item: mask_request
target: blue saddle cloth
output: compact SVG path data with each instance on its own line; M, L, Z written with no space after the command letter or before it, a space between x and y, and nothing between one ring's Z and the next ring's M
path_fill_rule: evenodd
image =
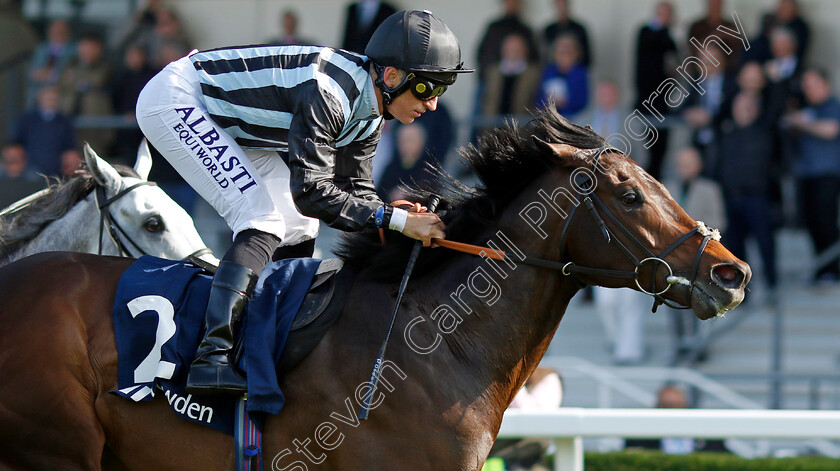
M187 373L203 334L205 314L212 278L202 270L187 262L167 260L144 255L123 273L118 285L114 307L114 327L118 352L118 389L111 392L137 402L148 401L162 391L175 413L185 419L233 435L235 405L238 398L234 396L190 396L185 391ZM286 401L279 387L276 368L293 321L322 260L304 258L278 261L270 265L262 272L249 304L243 327L244 351L240 365L248 377L248 412L278 414Z

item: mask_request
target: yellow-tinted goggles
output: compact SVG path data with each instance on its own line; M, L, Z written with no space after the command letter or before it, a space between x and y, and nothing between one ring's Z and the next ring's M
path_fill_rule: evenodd
M406 83L414 96L420 100L427 101L440 96L447 90L447 85L436 83L411 73L406 78Z

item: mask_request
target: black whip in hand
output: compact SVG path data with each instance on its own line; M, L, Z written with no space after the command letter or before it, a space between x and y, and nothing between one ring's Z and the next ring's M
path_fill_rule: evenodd
M370 387L369 391L364 397L357 417L361 420L367 420L373 395L377 387L379 378L381 374L381 368L387 346L395 321L404 292L413 269L422 247L422 241L417 240L413 247L403 276L400 284L398 294L386 336L381 346L373 368L369 383ZM427 207L429 212L434 212L439 202L439 198L433 195L429 201Z

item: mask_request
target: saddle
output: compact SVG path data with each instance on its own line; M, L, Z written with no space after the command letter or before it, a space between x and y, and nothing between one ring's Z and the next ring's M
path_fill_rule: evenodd
M312 351L329 328L339 318L353 282L358 273L358 269L343 265L343 261L339 259L327 259L321 263L309 289L295 317L277 368L278 375L282 375L290 371L300 363Z

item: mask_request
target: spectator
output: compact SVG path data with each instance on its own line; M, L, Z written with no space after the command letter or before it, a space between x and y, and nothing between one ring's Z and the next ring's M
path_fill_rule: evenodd
M60 78L58 87L61 100L60 108L62 112L70 116L81 115L89 115L110 114L111 110L110 100L108 87L111 79L111 70L104 58L104 45L101 39L96 36L88 35L79 40L77 57L67 65Z
M125 52L122 65L115 72L112 90L112 99L113 113L122 117L127 123L134 123L136 102L140 92L147 82L155 75L155 71L147 63L145 50L138 45L130 45ZM142 132L137 128L117 130L115 139L114 156L127 162L136 152L137 148L143 137Z
M665 103L664 98L655 91L676 69L676 58L677 48L670 31L673 21L673 8L670 2L663 1L657 4L654 17L644 26L640 30L637 38L636 49L636 66L635 77L636 103L635 108L644 114L652 113L647 107L658 111L664 115L672 107ZM658 138L649 149L649 158L646 170L658 181L661 177L661 172L669 140L669 128L658 128ZM656 97L646 106L643 102L656 93Z
M679 455L688 454L697 451L722 452L728 451L722 440L705 440L689 438L663 438L659 439L625 439L625 448L640 448L658 450L671 455ZM667 383L658 391L656 408L665 408L684 409L689 407L685 393L673 384Z
M649 313L653 301L649 296L635 290L627 288L614 289L595 286L593 290L593 299L595 308L603 323L608 346L611 351L612 360L614 364L621 366L637 365L644 362L646 355L644 331L644 324L645 314Z
M20 144L10 143L3 146L0 156L0 209L4 208L42 188L44 182L37 172L29 166L24 148Z
M786 145L784 134L779 126L780 120L785 111L787 105L788 93L784 88L768 83L762 65L757 62L753 61L743 64L736 78L736 87L729 94L723 105L722 124L728 120L732 124L732 112L734 99L736 95L744 92L756 95L759 101L758 105L761 111L760 121L770 128L770 139L769 148L772 155L766 158L768 163L767 176L767 195L771 220L774 226L782 223L782 163L791 160L785 158L784 151L791 146ZM724 154L718 152L718 160L725 158ZM719 176L720 161L716 169Z
M377 0L363 0L353 3L348 6L347 10L342 49L363 54L366 47L373 33L382 22L397 11L393 6L388 3Z
M15 143L9 143L2 147L2 165L0 168L0 177L5 178L4 182L11 179L19 179L25 181L40 181L41 179L36 171L28 166L28 161L25 150L22 145Z
M419 123L424 129L426 133L426 145L424 153L428 160L438 162L442 164L445 163L446 156L452 147L455 136L455 125L447 106L442 100L438 100L438 105L434 113L426 113L415 119L414 123ZM398 121L397 126L403 126Z
M131 45L145 40L154 33L158 18L158 13L166 9L164 0L147 0L132 14L130 22L117 33L118 37L112 42L118 45L117 50L121 53Z
M603 137L609 140L609 136L624 132L624 120L629 114L626 110L620 109L621 99L619 86L611 81L605 80L597 84L595 91L595 105L591 109L584 112L578 120L581 124L586 124L591 126L594 131Z
M75 57L76 53L75 45L71 40L71 31L68 22L62 19L57 19L52 22L48 28L47 39L36 48L32 57L28 74L30 83L27 93L26 106L34 106L38 92L43 87L57 84L63 70Z
M553 369L541 367L537 367L513 399L509 407L513 409L519 409L533 411L550 411L561 407L563 396L563 385L559 374ZM504 439L497 440L490 452L490 456L503 458L506 469L513 471L522 471L529 470L536 471L549 470L549 463L544 459L549 446L549 439Z
M372 166L372 179L375 183L380 181L385 170L396 157L396 152L395 129L399 122L395 120L384 120L380 141L377 146L375 158L371 160ZM438 109L439 111L441 102L439 100Z
M144 85L155 75L155 71L147 63L146 51L140 45L130 45L124 55L122 64L117 70L114 76L112 103L114 113L133 116L137 98Z
M72 149L64 152L61 157L61 169L62 177L67 178L71 178L81 166L84 161L82 154L77 149Z
M401 183L410 183L414 180L419 181L426 176L425 171L426 167L424 164L427 160L425 153L427 138L426 132L420 124L414 123L396 128L397 153L385 170L381 178L377 183L377 192L383 201L390 202L401 199L405 196L399 187Z
M804 64L796 57L797 43L796 37L791 31L784 28L775 28L771 34L770 41L772 58L764 64L765 71L769 84L769 92L781 110L792 109L802 106L803 103L801 77Z
M38 95L37 106L23 114L18 121L12 140L24 147L32 168L48 176L59 176L61 172L61 155L64 151L75 148L75 137L73 125L70 119L59 111L59 97L58 90L52 85L41 89Z
M588 77L587 70L580 61L581 55L580 46L574 36L566 35L558 37L555 41L553 52L553 62L547 65L543 70L537 102L538 107L553 103L559 113L570 119L574 120L574 116L586 107L588 102Z
M155 57L155 64L153 67L157 68L161 64L167 64L179 59L189 52L186 52L181 44L177 42L165 42L161 44Z
M707 0L707 12L706 16L695 21L690 27L688 37L688 48L691 56L703 59L704 55L695 43L702 45L706 43L708 38L713 35L725 44L731 51L725 51L718 45L710 41L705 49L705 53L714 49L724 53L720 56L723 62L723 71L730 72L738 64L743 46L740 40L736 37L722 33L716 28L723 26L733 31L737 30L734 24L728 21L724 20L722 11L723 7L723 0Z
M796 54L797 58L800 63L804 61L810 41L810 29L807 23L800 15L798 4L796 0L779 0L775 12L776 25L790 31L796 39Z
M775 28L771 34L770 39L772 58L765 65L766 73L769 79L773 82L781 82L790 81L796 78L800 75L803 64L797 55L797 39L793 32L784 28Z
M266 44L277 45L311 45L315 44L314 41L298 36L298 18L295 12L290 9L286 9L281 15L280 25L281 29L281 34L274 38L268 40Z
M760 105L762 109L767 113L776 113L776 120L767 120L771 125L781 117L781 110L777 110L778 104L772 103L775 98L772 93L767 81L763 66L757 61L744 62L733 80L725 86L723 100L720 106L719 121L724 124L728 119L731 123L733 104L734 100L737 95L743 93L753 94L759 97Z
M478 52L478 65L479 79L483 81L485 72L491 65L499 63L502 52L502 42L504 38L513 33L518 34L527 40L527 55L530 62L539 62L539 52L531 28L520 19L521 9L521 0L503 0L504 14L489 24L480 42Z
M838 241L838 198L840 194L840 102L833 96L828 73L821 69L809 68L802 76L802 90L809 106L800 111L786 115L783 123L797 135L795 170L799 185L803 215L816 253L822 252ZM814 282L821 284L836 283L840 277L840 268L836 257L816 271Z
M192 49L191 42L188 38L179 19L173 11L166 8L162 8L155 11L155 25L153 30L147 30L137 41L145 47L150 65L156 70L160 70L174 59L185 56Z
M691 93L685 101L685 108L682 115L693 131L692 145L700 150L703 158L703 165L707 172L711 172L715 165L714 160L717 156L713 147L717 140L721 121L724 116L723 102L734 82L725 74L723 66L725 53L717 48L710 48L708 52L710 56L706 62L708 74L702 85L704 93ZM716 61L719 66L714 66Z
M589 40L586 28L580 23L569 17L569 4L571 0L555 0L557 18L555 22L551 23L544 28L543 35L543 44L546 51L550 51L552 45L558 36L569 34L573 35L581 46L582 64L588 68L592 66L592 59Z
M502 40L502 54L499 62L489 65L485 74L484 96L482 100L482 114L487 117L512 114L519 115L527 113L529 108L533 108L541 72L538 64L529 60L527 39L518 33L510 33Z
M717 228L724 232L726 228L726 223L722 190L717 183L701 176L702 166L702 159L696 148L686 147L679 152L676 157L676 170L677 178L665 180L665 185L673 197L689 216L698 221L702 221L712 228Z
M89 35L80 39L78 43L78 56L63 70L58 86L61 99L60 109L66 116L103 116L112 114L111 85L111 69L104 57L104 44L98 36ZM80 129L77 134L79 140L88 143L100 152L109 152L114 133L111 129Z
M717 183L701 176L703 161L698 150L690 146L681 150L676 157L676 178L665 180L665 185L673 197L689 216L698 221L704 222L708 227L717 228L724 232L726 225L723 192ZM689 311L669 309L671 313L675 344L675 359L679 360L684 355L691 351L692 347L699 341L699 320ZM705 359L705 351L700 353L699 359ZM740 176L741 172L735 174Z
M777 284L774 231L771 214L770 190L772 170L774 166L773 137L773 116L762 112L760 95L749 91L741 91L733 101L732 120L724 123L721 138L719 165L717 175L724 191L728 224L723 243L734 255L743 260L747 260L746 239L751 235L755 237L761 256L766 285L771 293Z
M749 39L750 49L742 52L742 59L744 63L754 61L763 64L772 58L770 43L770 37L773 31L776 27L776 16L772 13L766 13L761 16L760 20L759 33L755 36Z

